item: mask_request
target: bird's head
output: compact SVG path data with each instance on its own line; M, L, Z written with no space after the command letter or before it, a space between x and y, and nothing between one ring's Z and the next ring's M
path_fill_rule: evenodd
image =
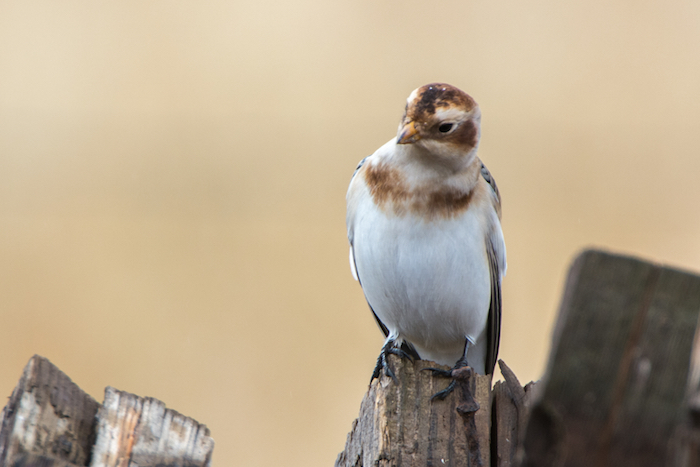
M414 90L407 99L406 110L399 126L396 143L400 145L409 145L428 157L439 159L451 165L459 162L468 163L473 159L479 141L480 131L480 111L478 105L469 95L452 85L441 83L432 83Z

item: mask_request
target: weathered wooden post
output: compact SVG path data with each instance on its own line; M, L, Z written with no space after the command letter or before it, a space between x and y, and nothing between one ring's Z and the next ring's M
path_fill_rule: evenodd
M121 467L210 467L214 442L205 426L166 407L163 403L153 398L144 398L107 387L104 404L100 404L83 391L47 359L35 355L28 363L18 384L3 411L0 421L0 467Z
M34 355L26 366L22 376L3 411L0 426L0 466L25 466L36 465L59 466L85 466L89 462L94 438L95 416L99 408L99 403L79 388L63 373L46 359Z
M469 461L469 465L489 465L490 451L488 441L490 434L490 394L491 378L487 376L467 375L459 381L456 390L443 401L432 403L429 398L448 384L444 379L435 378L423 368L434 366L433 362L419 361L412 363L392 356L389 360L401 384L395 384L392 379L384 375L373 382L361 405L360 414L348 436L345 451L340 454L336 462L337 467L364 465L442 465L448 459L461 458Z
M698 466L697 420L693 417L694 395L698 389L698 358L691 364L700 308L700 276L631 258L595 251L586 251L576 259L569 273L555 331L548 369L541 388L542 397L534 408L529 423L525 448L527 466L563 466L667 467Z
M499 364L506 381L498 381L491 390L491 377L465 372L458 377L456 390L443 401L430 401L431 396L449 384L445 379L433 377L425 368L440 366L428 361L410 362L391 355L390 362L401 384L397 385L387 375L373 381L362 402L358 419L354 421L343 452L337 458L335 467L352 467L364 465L409 466L443 465L462 466L512 466L518 445L523 442L519 437L527 418L534 382L523 388L511 370L500 360Z

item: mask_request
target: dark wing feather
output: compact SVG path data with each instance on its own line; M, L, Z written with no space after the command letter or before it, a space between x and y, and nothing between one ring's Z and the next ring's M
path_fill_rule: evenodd
M358 164L351 178L351 182L353 180L357 173L363 165L369 156L368 156L364 158L358 163Z
M498 263L493 245L489 238L487 241L487 254L489 263L491 290L491 298L487 323L487 352L485 369L489 374L493 373L497 359L500 341L501 319L501 292L500 273Z
M487 352L485 369L489 373L493 373L497 359L500 341L501 319L502 308L501 299L501 273L492 238L490 236L487 240L487 253L490 273L491 293L491 298L487 323ZM490 186L495 196L494 204L499 220L501 216L501 197L495 180L482 162L481 169L481 175Z
M482 162L481 169L481 174L482 176L490 186L494 193L496 198L495 208L496 208L499 219L501 218L501 200L500 193L496 184L495 180L490 173L486 167Z

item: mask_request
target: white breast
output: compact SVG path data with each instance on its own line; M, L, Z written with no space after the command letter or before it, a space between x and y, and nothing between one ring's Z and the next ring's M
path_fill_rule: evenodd
M490 300L490 278L485 246L486 222L489 214L478 209L468 209L459 217L428 222L408 214L401 217L383 212L372 201L368 193L362 193L358 197L353 228L354 259L366 298L379 318L388 328L392 337L405 339L414 345L422 358L453 366L462 355L465 339L483 348L485 344L483 334L486 325ZM483 373L483 362L470 361L471 366Z

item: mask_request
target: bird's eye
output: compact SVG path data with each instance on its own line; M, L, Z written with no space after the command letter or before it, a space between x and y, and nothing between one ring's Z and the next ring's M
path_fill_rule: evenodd
M442 123L438 128L439 132L443 133L447 133L451 131L454 125L453 123Z

